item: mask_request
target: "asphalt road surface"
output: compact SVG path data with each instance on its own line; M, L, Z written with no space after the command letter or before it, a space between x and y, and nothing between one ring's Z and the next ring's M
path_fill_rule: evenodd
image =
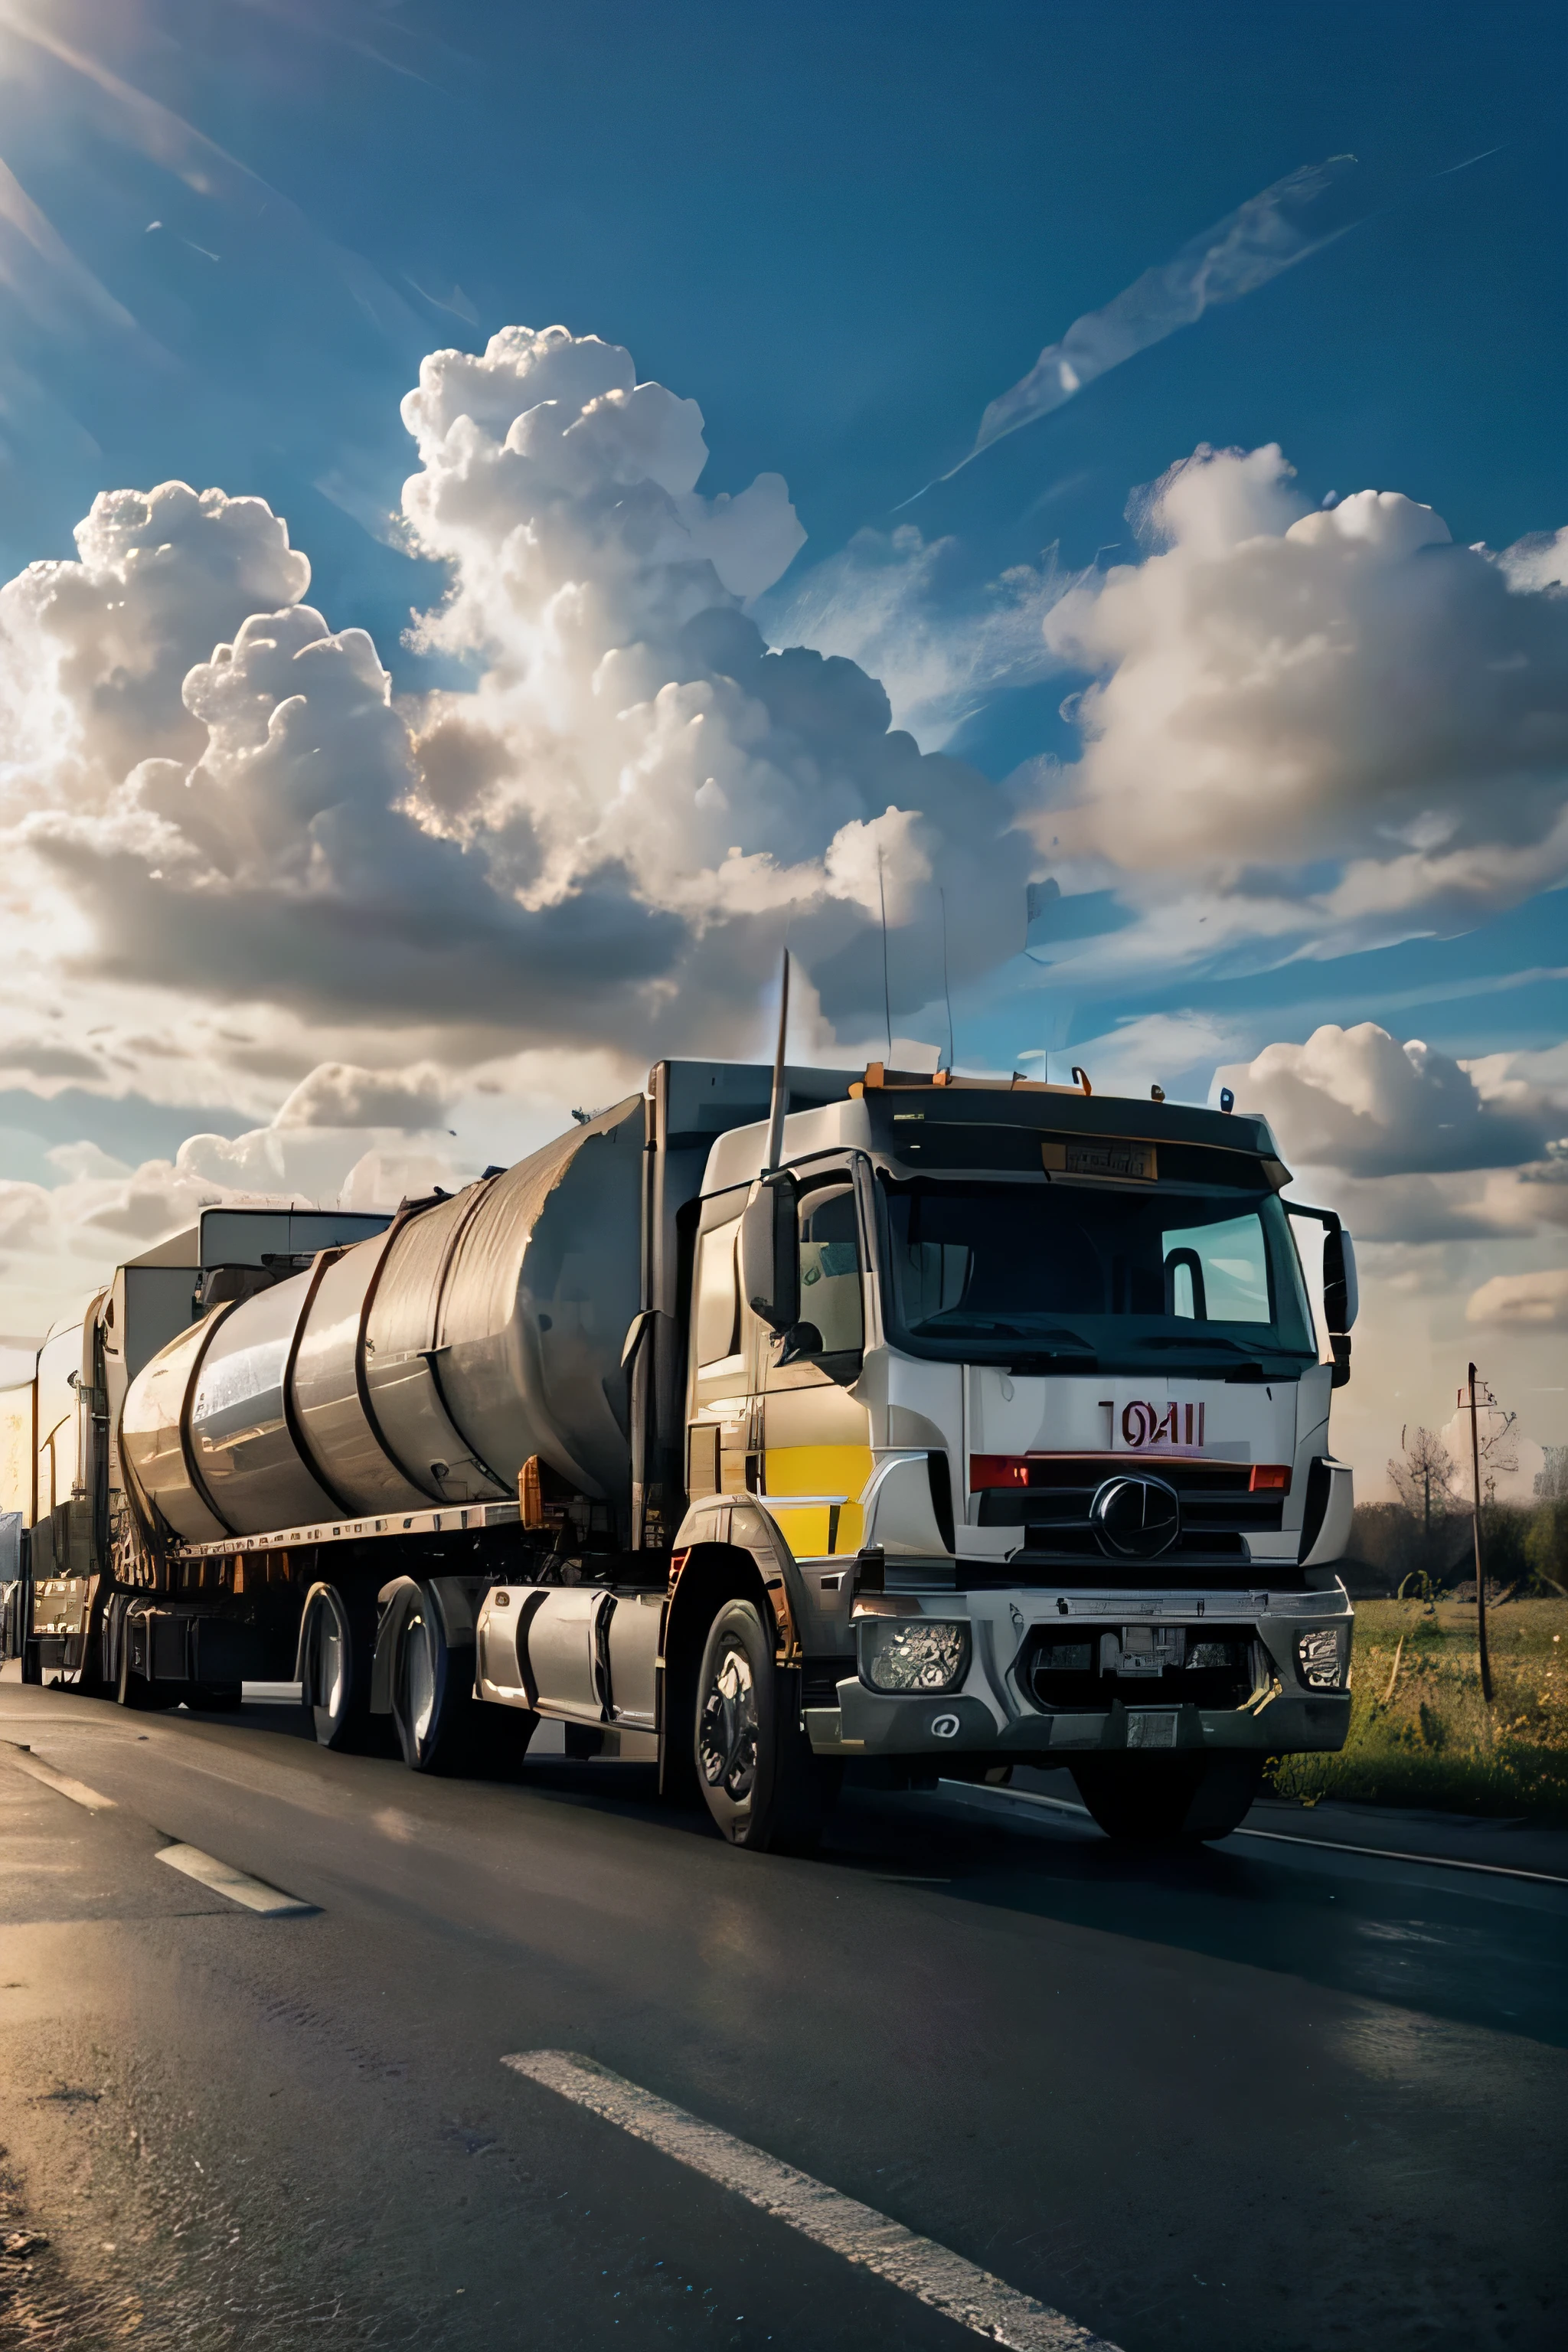
M664 1811L643 1768L531 1758L510 1782L420 1780L399 1763L319 1752L285 1717L159 1717L0 1682L0 2342L95 2352L97 2347L963 2348L992 2308L1024 2312L1015 2340L1128 2352L1514 2351L1563 2341L1562 2155L1568 2132L1568 1887L1256 1838L1181 1856L1114 1850L1080 1817L1046 1806L971 1794L860 1796L845 1801L821 1854L809 1862L736 1854L700 1818ZM613 2114L502 2062L545 2051L578 2053L636 2089L611 2087ZM311 1907L258 1912L157 1857L175 1841ZM781 2164L934 2243L910 2242L814 2189L767 2210L742 2191ZM974 2326L921 2300L919 2279L985 2273L1012 2305L977 2305ZM668 2101L710 2127L701 2170L671 2151ZM1549 1868L1527 1839L1503 1859Z

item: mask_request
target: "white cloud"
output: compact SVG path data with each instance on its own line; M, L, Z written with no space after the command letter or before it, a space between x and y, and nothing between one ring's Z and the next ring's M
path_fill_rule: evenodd
M1189 240L1169 262L1148 270L1102 310L1076 320L1059 342L1047 347L1026 376L987 405L978 433L974 453L1064 404L1094 379L1199 319L1207 308L1241 299L1343 233L1360 217L1363 200L1354 184L1355 158L1342 154L1294 171Z
M1517 1275L1497 1275L1479 1286L1470 1296L1466 1310L1468 1322L1542 1331L1568 1330L1568 1269L1557 1267Z
M451 1082L430 1067L401 1071L377 1071L338 1062L321 1064L295 1087L279 1108L272 1123L275 1129L356 1129L372 1127L419 1130L443 1124L452 1090Z
M1326 511L1307 511L1278 448L1199 453L1156 485L1140 518L1156 552L1075 586L1045 617L1047 646L1094 675L1075 707L1084 738L1077 807L1050 815L1067 849L1108 861L1152 906L1200 885L1232 906L1226 923L1279 938L1348 947L1435 924L1459 928L1568 877L1568 602L1531 567L1455 545L1439 516L1395 492L1362 491Z
M749 1044L754 1004L785 936L813 977L825 1020L864 1029L880 1009L880 919L934 942L940 867L954 977L988 968L1005 932L1018 932L1028 851L996 786L890 730L888 697L857 665L801 648L773 655L740 607L785 567L803 537L781 478L765 474L738 496L697 491L707 455L698 407L636 377L627 353L594 338L514 329L494 337L484 354L433 353L404 407L422 460L403 498L409 542L448 566L448 594L417 626L421 642L467 665L474 683L398 709L373 642L300 603L309 572L264 505L179 487L100 499L83 530L79 564L35 568L0 597L0 679L30 753L11 774L16 910L32 954L68 983L171 992L196 1006L247 1003L319 1027L424 1030L447 1060L547 1039L650 1050ZM12 1049L47 1074L87 1079L75 1038L37 1034ZM902 995L915 958L893 955Z
M405 1192L427 1192L437 1181L452 1190L478 1171L478 1164L445 1138L410 1136L386 1129L294 1127L258 1129L234 1138L201 1134L185 1139L173 1159L153 1159L131 1168L88 1141L56 1148L47 1157L62 1180L54 1185L0 1180L0 1274L10 1329L38 1330L107 1279L116 1264L195 1223L202 1207L231 1202L392 1209Z
M1247 1066L1221 1069L1215 1081L1231 1085L1240 1108L1266 1115L1289 1161L1335 1168L1352 1177L1403 1175L1514 1165L1542 1154L1549 1132L1542 1101L1528 1102L1499 1082L1488 1096L1467 1067L1416 1039L1402 1044L1375 1024L1366 1022L1349 1029L1322 1025L1303 1045L1270 1044Z
M76 530L78 560L35 562L0 589L0 807L98 806L141 759L199 755L203 739L197 717L182 703L181 688L190 666L256 612L299 600L310 583L310 562L289 545L286 525L258 499L195 492L179 481L150 492L102 492Z

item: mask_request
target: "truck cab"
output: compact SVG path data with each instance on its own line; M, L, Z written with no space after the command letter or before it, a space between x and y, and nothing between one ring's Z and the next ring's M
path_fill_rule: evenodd
M1352 1612L1335 1570L1350 1532L1351 1473L1329 1450L1330 1394L1348 1372L1355 1267L1336 1217L1282 1201L1289 1174L1261 1118L1016 1081L1007 1086L872 1068L840 1100L787 1116L777 1166L765 1168L766 1127L732 1129L710 1151L694 1233L685 1421L687 1512L676 1540L677 1561L748 1549L774 1601L778 1649L799 1671L802 1726L816 1759L879 1763L895 1779L1001 1777L1016 1763L1067 1765L1102 1825L1130 1835L1222 1834L1247 1811L1268 1753L1342 1746L1348 1725Z

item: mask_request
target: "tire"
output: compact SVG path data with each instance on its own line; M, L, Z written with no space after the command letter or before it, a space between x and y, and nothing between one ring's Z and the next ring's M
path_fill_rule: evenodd
M758 1610L752 1601L736 1599L721 1605L708 1634L698 1679L693 1738L697 1779L714 1823L729 1843L751 1851L805 1852L814 1848L838 1790L839 1768L814 1756L792 1700L794 1680L779 1671Z
M1070 1767L1087 1810L1108 1836L1123 1843L1191 1844L1228 1835L1242 1822L1261 1784L1263 1757L1237 1749L1212 1756L1180 1757L1168 1760L1139 1756L1113 1755L1084 1759Z
M473 1697L473 1653L467 1645L455 1651L449 1647L435 1600L424 1591L399 1629L393 1676L393 1719L405 1762L412 1770L435 1773L460 1771L473 1761L478 1745L478 1707Z
M356 1625L343 1596L335 1586L316 1586L308 1596L300 1630L299 1651L303 1701L311 1710L316 1739L324 1748L344 1750L364 1744L369 1735L368 1691L370 1653L363 1628Z

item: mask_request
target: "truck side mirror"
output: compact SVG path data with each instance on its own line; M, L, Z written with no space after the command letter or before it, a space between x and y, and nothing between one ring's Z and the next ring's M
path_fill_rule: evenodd
M1350 1381L1352 1345L1350 1334L1358 1312L1359 1296L1353 1244L1336 1213L1289 1201L1284 1204L1289 1217L1316 1225L1322 1231L1321 1273L1323 1318L1332 1361L1331 1383L1334 1388L1343 1387Z
M800 1301L797 1187L789 1175L773 1174L753 1184L741 1223L740 1260L743 1296L753 1312L774 1332L789 1330L799 1319Z
M1351 1235L1342 1225L1329 1230L1325 1236L1323 1263L1325 1316L1331 1331L1348 1335L1353 1327L1359 1305L1358 1286L1353 1245Z

